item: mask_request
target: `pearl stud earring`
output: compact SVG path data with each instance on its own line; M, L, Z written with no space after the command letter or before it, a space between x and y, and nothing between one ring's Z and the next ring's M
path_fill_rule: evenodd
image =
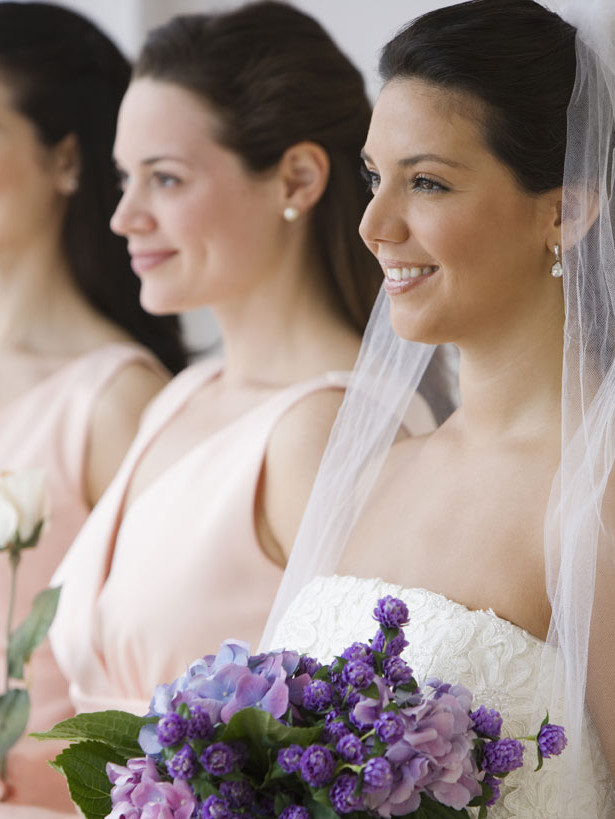
M300 214L299 210L293 206L287 206L283 212L283 218L288 222L293 222L297 220Z
M554 252L556 260L551 269L551 274L554 278L558 278L562 277L564 272L563 267L561 261L560 248L559 244L554 244Z

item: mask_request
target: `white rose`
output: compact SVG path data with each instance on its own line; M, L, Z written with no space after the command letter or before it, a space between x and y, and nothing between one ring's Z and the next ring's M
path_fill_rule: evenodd
M43 471L34 469L25 469L18 472L8 472L0 473L0 547L5 546L18 536L21 542L27 541L32 535L36 527L45 517L45 508L46 504Z

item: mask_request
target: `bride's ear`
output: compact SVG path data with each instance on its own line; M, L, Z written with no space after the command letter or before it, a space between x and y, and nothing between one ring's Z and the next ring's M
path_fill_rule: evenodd
M547 239L548 246L552 247L556 243L568 250L579 242L586 236L598 217L599 213L599 199L598 192L593 196L584 183L577 186L571 185L551 191L547 194L551 199L552 216Z

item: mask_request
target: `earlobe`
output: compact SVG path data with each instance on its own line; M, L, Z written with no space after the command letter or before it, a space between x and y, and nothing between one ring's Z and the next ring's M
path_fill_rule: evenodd
M301 214L306 213L318 202L327 186L330 168L329 154L319 145L311 142L300 142L287 149L280 162L279 169L282 181L282 196L281 211L289 214L291 209Z
M65 196L71 196L79 189L79 180L81 169L81 158L79 146L77 138L75 134L71 133L62 139L54 148L54 157L57 186L58 192Z

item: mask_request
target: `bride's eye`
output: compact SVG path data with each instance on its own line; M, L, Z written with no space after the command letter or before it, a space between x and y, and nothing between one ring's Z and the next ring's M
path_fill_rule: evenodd
M372 192L377 188L380 182L380 176L375 172L369 170L365 165L361 165L361 174L367 185L368 190Z
M431 193L444 192L450 189L435 180L429 177L422 175L417 175L413 180L413 185L412 183L413 190L426 193Z

